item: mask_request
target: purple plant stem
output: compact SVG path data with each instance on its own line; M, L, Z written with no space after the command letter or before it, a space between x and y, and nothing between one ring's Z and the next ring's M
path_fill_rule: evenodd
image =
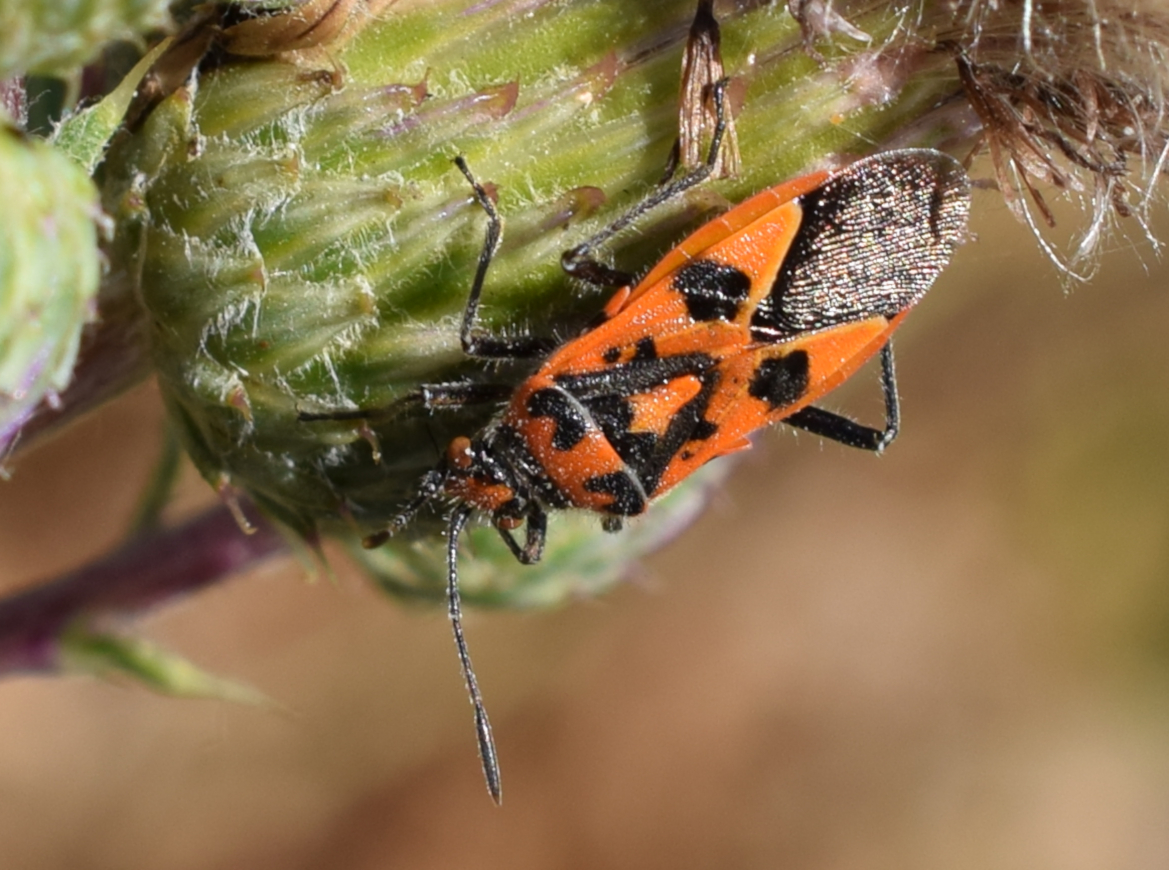
M73 572L0 601L0 674L52 670L57 666L58 636L74 622L109 616L125 616L208 586L285 549L285 541L272 525L257 518L253 535L243 535L228 509L220 505L177 527L158 530L136 537L108 555Z

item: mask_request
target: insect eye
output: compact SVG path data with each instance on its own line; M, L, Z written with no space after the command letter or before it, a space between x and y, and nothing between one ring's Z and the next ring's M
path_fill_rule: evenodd
M458 436L451 441L447 451L447 460L452 468L462 471L468 471L473 466L473 458L470 439L464 436Z

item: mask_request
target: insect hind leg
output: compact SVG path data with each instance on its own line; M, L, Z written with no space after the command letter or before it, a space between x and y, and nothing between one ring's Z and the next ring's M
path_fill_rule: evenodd
M880 455L897 437L900 425L900 414L893 356L891 343L886 343L881 352L882 372L882 384L886 408L886 423L884 429L878 429L860 424L840 415L811 406L806 407L784 419L784 423L845 445L874 452Z

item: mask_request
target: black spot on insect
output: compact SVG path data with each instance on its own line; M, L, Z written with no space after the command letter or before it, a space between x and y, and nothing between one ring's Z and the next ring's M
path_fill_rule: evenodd
M698 422L690 436L690 440L697 441L703 441L712 437L718 432L718 425L703 419Z
M627 472L622 471L592 477L585 481L584 488L591 492L611 495L614 500L603 508L607 513L620 516L630 516L644 513L646 506L646 497L640 484Z
M633 362L616 364L610 367L579 374L560 374L553 376L556 385L586 405L593 398L608 394L632 395L647 392L668 383L676 378L688 375L701 377L715 366L715 360L709 355L698 351Z
M605 363L610 365L615 363L621 358L621 348L615 346L607 349L602 353L602 358Z
M807 353L801 350L782 356L769 358L763 361L756 370L748 388L749 395L768 404L771 411L791 405L805 394L808 384L809 362Z
M652 457L658 441L657 435L651 432L631 432L634 415L629 399L617 394L607 394L585 402L589 412L619 456L635 473L640 474Z
M637 362L648 361L657 359L657 350L655 340L651 337L643 337L636 342L635 351L632 361Z
M560 451L569 451L582 441L587 431L588 422L580 405L560 389L546 388L533 393L527 400L527 411L534 417L551 417L557 425L552 440L553 447Z
M702 386L697 394L673 414L650 459L643 468L638 470L638 477L647 493L656 494L663 475L674 457L678 455L693 438L693 434L701 428L711 400L720 382L717 371L705 374L702 380Z
M739 269L712 261L699 259L692 262L681 268L675 276L672 283L673 288L684 296L688 311L691 317L698 321L724 320L733 321L749 296L751 282L749 277Z

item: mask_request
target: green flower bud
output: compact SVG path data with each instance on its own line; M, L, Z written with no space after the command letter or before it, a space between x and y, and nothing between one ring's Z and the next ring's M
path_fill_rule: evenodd
M62 75L71 73L95 58L107 42L118 39L134 39L144 32L162 26L168 19L168 0L91 0L87 2L66 0L0 0L0 79L16 74L31 72L44 75Z
M8 445L24 421L41 400L64 388L69 381L83 326L91 317L100 271L95 220L98 214L97 192L87 175L63 154L0 123L0 200L3 204L3 218L0 222L0 445Z
M483 294L484 328L572 336L599 310L604 297L564 279L559 254L623 213L659 180L676 131L682 49L694 7L692 0L653 4L652 11L614 1L538 6L520 19L501 5L440 2L397 8L356 37L326 72L274 61L220 66L168 97L107 161L106 207L119 223L113 267L134 276L153 322L154 354L164 394L196 465L213 485L243 488L266 511L307 538L322 530L370 534L386 528L453 435L476 433L493 414L491 406L430 414L394 405L421 384L466 380L518 383L531 364L490 368L463 357L458 327L483 241L485 218L451 159L462 153L478 179L496 190L506 229ZM802 52L798 24L777 5L756 5L723 18L723 56L733 77L742 173L656 211L635 231L620 236L611 255L624 270L645 269L712 205L712 195L735 199L789 177L823 154L869 151L909 119L918 119L959 87L950 55L916 47L916 70L935 69L936 75L896 78L878 99L856 94ZM369 555L368 564L410 588L441 589L441 548L395 540L393 553ZM576 552L564 558L578 567L596 553L600 523L585 517L588 535L550 530L548 565L556 565L562 543ZM548 600L577 587L558 571L535 574L561 591L523 589L523 600ZM386 408L369 421L303 421L297 414ZM895 17L877 13L854 22L879 39L896 31ZM627 557L659 534L648 524L644 534L608 537ZM483 582L484 598L508 602L515 585L494 579ZM675 523L675 512L655 506L645 523ZM940 121L913 141L936 142L948 131ZM507 577L535 570L518 568L505 556ZM418 527L436 527L434 514Z

